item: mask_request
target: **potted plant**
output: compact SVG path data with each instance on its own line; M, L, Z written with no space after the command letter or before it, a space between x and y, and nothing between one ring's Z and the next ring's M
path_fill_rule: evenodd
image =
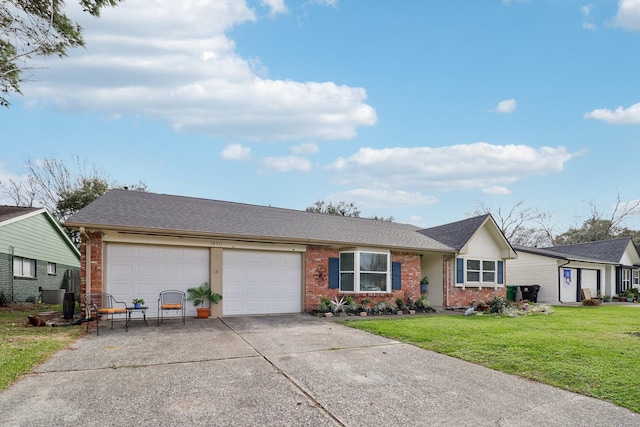
M136 298L132 300L133 305L134 303L134 308L138 309L141 308L145 301L141 298Z
M212 292L208 282L203 282L200 286L187 289L187 299L193 303L196 308L198 318L208 318L210 314L210 304L217 304L222 299L222 295ZM205 302L209 302L209 307L204 308Z
M421 279L420 284L420 292L422 293L426 293L427 291L427 286L429 283L427 276L425 276Z

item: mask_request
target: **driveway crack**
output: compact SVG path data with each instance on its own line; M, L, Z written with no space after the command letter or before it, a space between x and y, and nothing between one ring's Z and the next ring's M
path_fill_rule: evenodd
M300 385L291 377L279 367L263 353L249 342L237 331L222 318L220 318L221 322L237 335L242 340L258 354L262 358L273 367L275 371L281 374L292 385L301 393L305 396L317 407L338 425L342 427L346 427L346 425L342 422L331 412L326 408Z

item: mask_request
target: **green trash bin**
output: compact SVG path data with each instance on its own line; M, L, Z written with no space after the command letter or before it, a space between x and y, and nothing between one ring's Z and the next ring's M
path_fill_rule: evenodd
M516 300L516 296L518 288L518 286L510 285L508 285L507 288L507 300L515 302Z

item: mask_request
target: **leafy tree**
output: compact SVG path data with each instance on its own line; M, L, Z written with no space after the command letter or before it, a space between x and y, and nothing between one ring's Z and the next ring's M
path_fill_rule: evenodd
M314 203L314 205L306 208L306 212L312 212L331 215L360 218L361 212L358 206L354 202L349 203L341 201L334 205L332 202L327 203L319 200ZM375 215L368 218L370 219L393 222L395 217L391 216L386 218Z
M331 202L327 203L319 200L315 202L313 206L305 208L307 212L312 212L333 215L339 216L354 217L360 217L361 213L357 205L352 202L348 203L341 201L335 205Z
M20 94L20 84L25 81L23 72L33 68L28 62L35 56L46 56L57 55L63 58L69 48L85 46L81 27L65 15L65 0L1 0L0 5L0 105L6 107L10 106L6 95L13 92ZM108 6L114 6L122 0L78 0L83 11L95 17L99 16L101 9Z
M109 186L106 180L96 177L87 178L81 176L79 186L70 190L66 190L62 192L56 206L56 211L62 218L67 218L89 204L109 190Z

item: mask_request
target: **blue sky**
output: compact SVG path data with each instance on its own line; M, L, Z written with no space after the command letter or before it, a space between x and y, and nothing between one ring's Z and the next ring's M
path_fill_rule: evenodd
M640 54L640 0L613 1L535 0L368 1L364 0L249 0L203 1L139 0L126 2L94 19L81 14L72 0L67 9L84 27L87 47L71 51L66 59L38 58L21 95L11 97L12 106L0 112L3 133L0 179L24 177L24 161L48 157L72 161L76 156L101 168L111 179L125 185L145 181L150 191L299 209L312 205L315 200L356 202L364 216L379 215L426 227L463 219L480 204L507 209L519 202L551 214L560 232L588 218L590 201L607 215L619 195L623 202L640 199L636 174L640 153ZM640 215L625 224L640 229Z

